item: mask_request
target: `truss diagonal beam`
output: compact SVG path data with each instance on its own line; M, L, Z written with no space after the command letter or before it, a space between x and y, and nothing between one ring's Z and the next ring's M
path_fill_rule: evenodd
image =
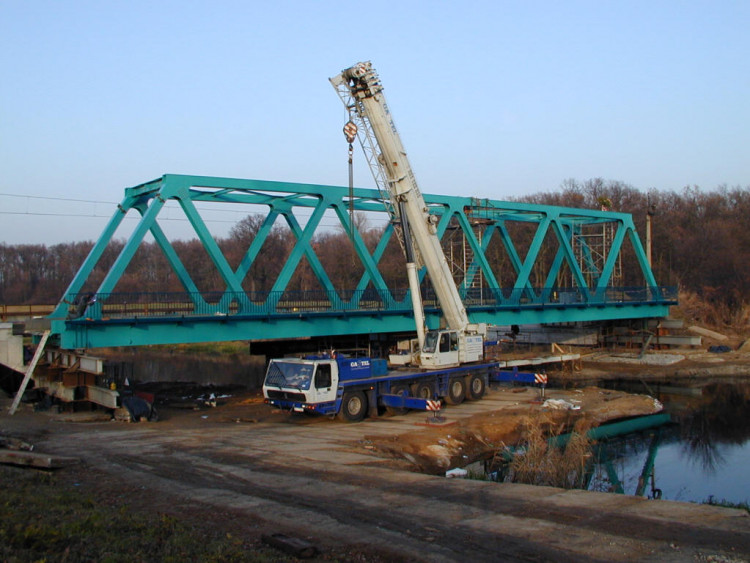
M333 299L336 293L333 285L310 244L313 235L320 222L327 207L327 202L325 198L321 198L317 206L308 220L304 230L291 212L281 212L297 240L280 273L271 290L270 303L275 305L286 288L303 255L306 257L318 280Z
M600 300L603 296L609 283L616 264L619 257L623 241L625 240L625 235L627 230L626 226L619 224L616 230L603 267L595 289L595 297Z
M482 244L480 245L477 239L466 215L462 213L457 213L456 217L463 232L471 248L473 257L470 265L465 274L470 286L476 273L477 269L480 269L487 280L490 288L499 288L499 284L485 255L484 250L489 240L485 233L482 239Z
M530 288L530 276L536 261L543 242L548 230L551 220L547 215L538 225L537 229L526 256L520 270L511 295L511 301L516 302L520 299L522 291L525 289L529 292L531 300L535 300L536 296Z
M276 220L279 215L279 211L272 206L268 214L265 218L263 223L258 231L255 235L252 242L242 259L235 273L236 277L241 281L245 279L249 271L256 259L262 247L271 231Z
M553 224L558 240L560 247L571 270L575 283L582 293L585 300L590 299L590 293L584 276L579 265L576 261L570 239L565 230L560 222L555 221Z
M358 301L363 291L372 279L376 289L384 303L389 303L392 298L391 292L386 290L387 286L380 273L377 267L377 263L385 248L384 245L379 254L376 248L377 260L370 254L358 230L352 227L351 218L348 212L341 204L334 204L334 209L342 225L344 226L345 232L349 234L357 254L359 256L364 267L364 272L352 297L350 304L354 307L358 306Z
M159 225L156 221L151 227L151 232L156 242L162 251L181 283L187 293L193 297L194 304L198 306L206 305L197 287L178 256L170 242Z
M112 292L117 282L124 272L138 248L147 232L150 231L158 214L161 210L165 202L162 198L153 198L145 212L142 212L142 218L131 235L104 279L101 284L97 293L107 294Z
M127 212L125 205L129 202L129 198L126 197L123 203L118 206L113 215L107 224L102 234L92 248L84 262L67 288L65 293L53 312L50 317L54 319L64 319L67 315L68 305L72 304L76 298L81 292L86 281L100 259L110 241L111 241Z

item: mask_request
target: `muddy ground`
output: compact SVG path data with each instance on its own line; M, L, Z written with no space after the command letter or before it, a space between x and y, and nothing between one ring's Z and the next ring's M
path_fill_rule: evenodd
M76 457L81 462L59 471L61 482L98 498L118 497L136 509L174 515L200 528L228 531L252 545L260 545L263 534L282 533L307 540L320 550L316 560L365 561L470 561L690 560L741 561L750 559L750 529L746 513L728 509L595 493L444 478L445 470L478 459L519 438L524 420L545 416L550 427L566 427L581 419L592 425L607 419L655 412L659 406L647 395L631 395L589 385L593 372L642 375L644 366L584 362L583 370L571 369L556 372L569 389L547 391L546 398L559 398L580 410L543 409L537 389L496 388L484 400L447 408L444 423L436 424L423 412L348 424L323 418L279 412L263 404L258 394L214 387L192 395L184 390L160 391L159 422L116 423L100 412L34 412L28 404L12 417L6 416L9 399L1 399L0 432L34 444L36 451ZM723 357L721 363L698 355L684 363L646 368L653 377L673 381L679 372L692 379L716 367L722 374L747 368L747 356ZM209 390L217 395L217 407L205 405Z

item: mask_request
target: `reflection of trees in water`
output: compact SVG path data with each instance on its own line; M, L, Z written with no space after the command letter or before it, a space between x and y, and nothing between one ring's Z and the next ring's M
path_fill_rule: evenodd
M699 463L705 473L710 474L715 473L718 468L725 465L726 461L720 450L720 444L714 441L710 432L706 431L702 420L691 417L687 423L681 427L685 433L682 442L682 452L690 459L692 463Z
M741 445L746 442L750 434L750 385L713 384L704 388L703 395L705 399L697 408L689 412L678 415L683 446L683 452L693 460L699 461L705 472L713 472L727 462L721 452L722 444L732 444Z

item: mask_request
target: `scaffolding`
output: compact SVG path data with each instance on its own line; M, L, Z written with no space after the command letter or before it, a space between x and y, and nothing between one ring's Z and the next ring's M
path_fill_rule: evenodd
M589 285L596 285L598 282L612 248L617 225L613 221L599 224L583 225L573 231L572 240L572 245L576 259L586 280ZM610 279L609 285L617 287L623 285L622 253L618 253ZM569 280L558 280L565 283Z

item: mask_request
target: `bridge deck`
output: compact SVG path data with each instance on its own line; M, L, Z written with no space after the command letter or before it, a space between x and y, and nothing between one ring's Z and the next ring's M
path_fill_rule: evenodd
M98 295L81 313L72 305L65 319L56 319L55 324L63 337L62 348L90 348L107 346L161 344L230 340L274 339L347 334L370 334L412 331L415 325L408 292L403 290L399 301L385 302L372 296L350 295L348 300L318 292L299 292L291 296L255 295L246 294L243 306L237 297L228 300L225 294L217 295L213 302L204 294L200 306L195 306L195 297L188 294L155 293ZM465 301L471 321L492 324L532 324L666 316L669 306L676 303L676 288L658 287L654 288L608 288L600 300L583 301L579 290L560 291L550 294L555 300L541 301L522 297L515 300L499 300L491 296L476 296ZM424 303L428 324L438 326L441 310L433 296L425 295Z

